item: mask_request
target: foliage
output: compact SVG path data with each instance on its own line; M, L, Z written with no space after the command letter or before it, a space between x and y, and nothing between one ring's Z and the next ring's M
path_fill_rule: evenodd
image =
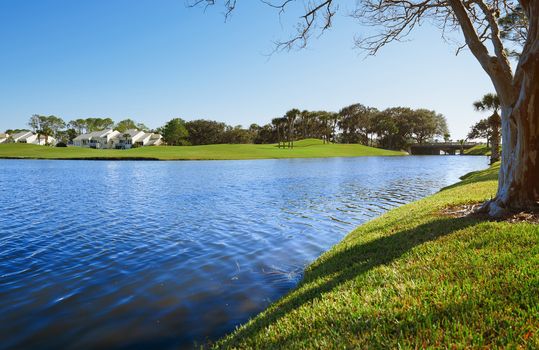
M500 28L500 38L508 43L507 54L514 58L518 58L525 43L528 33L528 28L529 22L521 6L517 5L498 20Z
M249 128L253 138L253 143L258 144L264 144L277 143L278 139L276 131L271 124L267 124L263 126L259 126L258 124L252 124Z
M501 143L501 118L499 114L500 106L500 100L496 94L485 94L481 100L474 103L474 108L478 111L491 111L492 115L488 119L481 121L480 125L477 124L473 126L469 136L474 136L482 131L487 137L487 146L489 138L492 144L491 157L491 164L500 160L500 154L498 150Z
M59 142L66 143L66 144L72 142L74 138L76 138L78 135L77 131L73 128L69 128L65 130L59 130L56 137Z
M491 140L492 130L488 121L488 119L481 119L481 120L472 126L470 131L467 136L468 140L482 139L486 139L487 143L487 146L489 146Z
M379 111L375 108L365 106L361 104L355 104L342 108L339 113L340 117L338 124L342 132L341 139L342 143L359 143L365 145L372 144L371 136L375 131L376 118L377 118Z
M232 144L246 144L253 143L254 139L254 135L250 130L244 129L239 125L234 127L230 126L226 126L222 141L223 143Z
M169 145L175 146L184 145L188 142L188 132L183 119L179 118L174 118L165 124L165 126L159 130L161 133L165 142Z
M217 144L224 143L223 137L226 129L226 125L225 123L209 120L201 119L189 121L185 125L188 132L188 139L191 145L200 145Z
M488 170L469 174L463 181L433 196L391 211L353 231L340 243L324 254L306 269L303 280L298 287L259 315L215 344L213 348L256 349L396 349L435 348L539 348L539 316L536 297L539 293L539 231L534 224L487 221L472 217L456 218L441 214L443 208L483 201L495 193L498 165Z
M446 120L442 115L430 110L422 109L413 110L406 107L393 107L377 113L373 120L373 130L378 136L378 142L379 146L389 149L404 149L409 145L413 143L423 143L431 140L435 137L443 137L448 131Z
M22 132L27 132L31 130L28 129L8 129L4 132L7 134L11 135L16 134Z
M137 122L131 119L127 118L117 123L113 128L122 133L123 133L128 130L133 129L137 129L142 130L146 129L146 128L143 124L144 128L144 129L139 129Z
M47 116L39 115L35 114L29 119L28 125L38 136L38 138L45 137L45 143L48 144L49 137L54 136L52 137L58 138L59 131L66 126L65 122L60 118L53 115Z
M78 135L106 129L110 129L114 127L114 121L110 118L88 118L84 119L79 119L73 120L69 122L68 126L76 131Z

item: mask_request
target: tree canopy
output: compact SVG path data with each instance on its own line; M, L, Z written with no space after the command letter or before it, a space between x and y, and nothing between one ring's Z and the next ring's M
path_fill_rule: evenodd
M167 144L173 146L184 145L188 144L188 132L183 119L179 118L174 118L165 124L159 131L161 132L164 139Z

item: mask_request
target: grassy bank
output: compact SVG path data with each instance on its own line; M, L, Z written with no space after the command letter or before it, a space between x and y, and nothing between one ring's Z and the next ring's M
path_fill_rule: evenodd
M280 149L273 145L235 144L228 144L197 146L169 147L144 147L127 150L100 150L76 147L59 148L22 144L0 144L0 158L58 159L119 159L164 160L219 160L244 159L308 158L343 157L372 156L388 156L403 155L404 153L375 148L354 144L323 144L321 140L311 139L295 142L295 149Z
M303 281L297 288L251 321L217 343L216 348L264 348L287 349L321 348L325 349L362 348L539 348L539 226L526 223L489 222L474 218L456 218L442 214L442 210L450 206L482 201L492 196L495 191L498 166L488 170L470 174L462 181L430 197L394 210L352 232L340 243L313 263L307 270Z
M489 156L491 155L491 150L489 146L482 144L484 145L478 145L473 147L469 149L464 151L465 156L466 155L470 155Z

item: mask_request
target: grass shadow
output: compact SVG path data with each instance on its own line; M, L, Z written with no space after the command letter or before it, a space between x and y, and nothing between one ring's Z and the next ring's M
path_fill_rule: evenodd
M253 320L245 327L235 332L232 338L227 339L222 346L227 347L233 344L237 344L251 333L266 327L304 304L308 303L339 286L379 266L388 264L397 259L417 246L479 223L478 219L468 218L442 218L405 230L362 244L354 245L342 251L328 254L322 257L320 262L315 263L312 270L306 272L304 279L297 288L290 295L270 309Z

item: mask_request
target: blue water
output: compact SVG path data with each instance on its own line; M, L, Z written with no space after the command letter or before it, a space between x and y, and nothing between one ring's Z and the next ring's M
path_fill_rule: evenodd
M462 174L487 167L487 158L459 156L393 157L235 161L170 162L60 161L0 160L0 192L3 198L0 213L0 348L80 349L101 348L190 348L194 343L217 338L253 316L295 286L301 278L304 267L337 242L356 226L392 208L431 194L456 181Z

